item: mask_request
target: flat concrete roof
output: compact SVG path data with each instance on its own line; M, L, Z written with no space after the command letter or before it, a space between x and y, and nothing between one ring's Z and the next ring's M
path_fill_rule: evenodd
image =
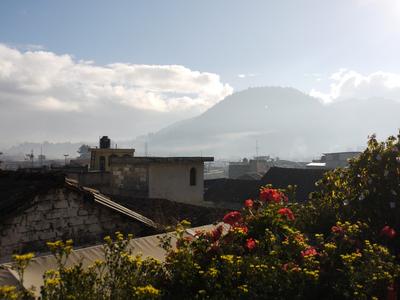
M112 157L111 159L111 163L122 164L141 164L162 163L182 163L199 162L214 161L214 157Z
M89 151L111 151L116 152L120 151L122 152L131 151L135 151L135 149L133 148L99 148L95 147L97 148L89 148Z
M345 151L341 152L335 152L321 153L324 155L341 154L361 154L361 152L359 151Z

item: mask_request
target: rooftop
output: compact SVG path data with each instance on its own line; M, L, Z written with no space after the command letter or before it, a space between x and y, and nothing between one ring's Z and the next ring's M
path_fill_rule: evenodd
M359 151L345 151L341 152L334 152L322 153L323 155L327 155L342 154L352 154L356 155L362 153Z
M199 162L214 161L214 157L113 157L112 159L111 157L111 162L116 164L120 163L125 164L127 163L132 164L139 164L162 163L182 163Z

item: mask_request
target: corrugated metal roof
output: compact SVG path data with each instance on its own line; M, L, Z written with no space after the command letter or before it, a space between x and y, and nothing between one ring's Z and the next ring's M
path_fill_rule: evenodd
M82 191L91 195L94 201L102 205L120 213L125 215L138 221L148 226L160 230L161 226L150 219L127 208L113 201L108 197L104 195L97 190L89 187L80 186L76 180L68 179L70 178L65 178L65 182L67 186Z

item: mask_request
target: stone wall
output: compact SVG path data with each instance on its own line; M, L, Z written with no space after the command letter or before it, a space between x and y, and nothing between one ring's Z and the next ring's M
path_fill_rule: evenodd
M75 244L79 246L96 244L102 242L105 235L113 234L116 230L126 233L132 233L136 236L141 236L154 233L154 231L141 223L93 201L91 197L85 193L64 187L51 190L45 194L35 197L30 207L6 218L0 221L0 261L8 261L14 252L23 252L32 251L42 253L47 252L46 241L73 239Z
M148 197L149 185L149 170L148 165L128 164L119 164L113 165L112 163L111 168L111 183L110 187L111 189L110 194L122 196L139 197Z

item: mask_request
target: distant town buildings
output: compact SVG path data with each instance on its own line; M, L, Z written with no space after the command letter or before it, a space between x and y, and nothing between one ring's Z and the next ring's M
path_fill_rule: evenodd
M347 151L349 152L344 152L324 153L322 156L319 160L313 160L311 163L307 164L307 168L313 168L330 169L334 169L340 167L346 167L348 164L348 160L357 156L362 152L354 151Z
M260 178L267 172L271 165L271 162L269 156L264 156L260 157L256 157L253 159L247 160L249 159L245 158L240 162L229 162L229 168L228 175L229 173L229 178L233 179L237 179L242 176L252 174L251 176L255 176Z

